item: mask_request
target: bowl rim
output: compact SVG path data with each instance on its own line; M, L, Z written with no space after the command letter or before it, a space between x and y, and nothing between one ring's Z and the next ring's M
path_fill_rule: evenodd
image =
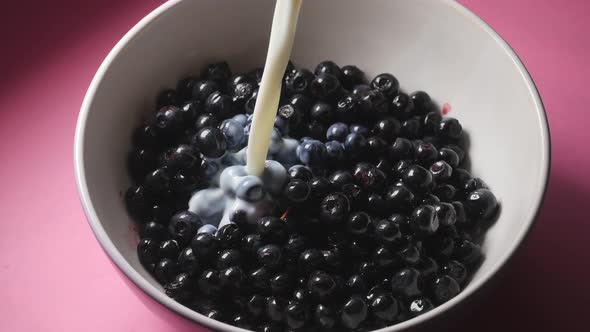
M142 30L170 9L178 5L185 0L170 0L155 9L143 18L122 37L104 59L93 78L82 103L76 126L74 142L74 164L76 183L82 205L89 224L100 245L117 267L121 271L139 288L165 307L190 320L209 328L222 331L239 332L247 332L243 329L211 319L171 299L141 276L125 259L112 242L100 222L89 193L86 177L84 162L84 146L86 125L91 106L99 86L113 61ZM535 198L535 212L525 229L521 231L516 240L482 278L472 283L471 287L447 302L422 315L394 325L376 331L383 332L397 332L421 324L443 313L471 296L498 273L509 261L528 235L537 219L546 194L550 174L551 156L551 142L547 115L537 88L530 74L519 57L509 44L489 25L482 19L466 7L453 0L436 0L450 7L469 20L493 38L510 58L520 73L534 102L534 106L537 111L541 128L541 138L544 162L541 166L541 170L544 177L542 188L538 188Z

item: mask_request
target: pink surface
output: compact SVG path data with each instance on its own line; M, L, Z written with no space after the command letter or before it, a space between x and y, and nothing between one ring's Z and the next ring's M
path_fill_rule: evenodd
M86 88L103 58L120 37L138 20L163 1L156 0L98 1L54 0L33 5L25 1L13 1L3 5L0 15L0 36L3 44L0 59L0 185L0 331L177 331L206 331L164 309L136 290L132 291L101 249L87 224L77 196L73 173L72 149L76 117ZM462 2L494 27L514 48L523 60L538 86L548 113L553 145L552 173L546 201L534 230L488 299L484 300L463 323L453 330L503 331L524 330L572 331L583 330L590 301L588 239L590 226L585 198L590 196L590 154L587 147L590 131L588 79L590 75L590 20L590 2L586 0L495 0L463 0Z

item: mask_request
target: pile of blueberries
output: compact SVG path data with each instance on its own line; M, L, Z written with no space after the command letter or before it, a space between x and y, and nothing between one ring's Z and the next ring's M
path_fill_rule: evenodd
M289 64L284 76L280 108L275 123L277 134L299 140L295 165L289 165L289 180L274 212L251 225L238 210L231 217L231 223L213 231L198 232L203 223L198 216L187 210L192 192L211 186L208 171L213 163L245 146L262 73L261 68L244 75L234 75L225 61L206 66L198 77L189 77L178 82L176 89L165 90L157 97L156 112L134 134L128 165L133 182L125 197L128 210L140 225L138 251L140 261L164 287L169 296L208 317L247 329L259 331L368 331L401 322L424 313L456 296L468 282L483 258L480 242L498 211L496 198L481 179L474 177L464 168L467 162L462 126L457 119L443 117L427 93L420 91L408 94L401 91L398 80L392 74L380 74L369 82L356 66L341 67L330 61L319 63L314 72Z

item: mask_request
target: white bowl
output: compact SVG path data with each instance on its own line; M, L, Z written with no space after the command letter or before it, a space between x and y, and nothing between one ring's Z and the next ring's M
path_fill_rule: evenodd
M292 58L295 63L310 68L322 60L331 59L342 65L356 64L370 76L383 72L390 72L397 76L406 91L425 90L440 104L448 101L452 106L451 115L460 119L471 140L472 173L485 179L502 203L501 216L489 232L483 245L486 259L466 289L452 300L419 317L381 331L396 331L415 326L449 309L469 296L496 274L518 247L531 227L542 202L549 171L550 147L548 127L542 104L532 80L521 62L505 41L479 18L452 0L324 0L320 1L304 1ZM264 63L274 1L212 0L172 0L150 13L123 37L101 65L88 90L78 120L75 142L75 166L78 188L88 220L100 244L123 273L148 294L170 309L200 324L222 331L246 331L207 318L168 298L159 285L139 263L135 248L136 235L123 203L122 194L130 184L124 163L132 131L153 108L154 97L161 88L174 86L176 80L189 73L197 73L203 64L226 58L235 70L247 70Z

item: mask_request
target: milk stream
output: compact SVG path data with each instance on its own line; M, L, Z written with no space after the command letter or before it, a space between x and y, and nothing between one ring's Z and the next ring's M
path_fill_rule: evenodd
M294 40L301 4L302 0L277 0L273 20L269 45L266 61L254 112L251 132L248 143L247 158L247 169L249 174L257 176L262 175L271 139L272 131L280 99L282 79L289 60Z
M274 127L281 91L282 80L290 57L302 0L277 0L272 25L267 57L251 125L247 137L247 146L236 152L229 152L221 158L209 161L210 167L206 175L211 181L212 187L194 192L189 202L189 210L198 215L205 225L199 229L199 233L215 233L217 229L231 222L232 216L238 212L250 223L254 223L260 218L273 212L277 199L288 179L287 168L297 163L296 150L299 141L289 138L283 138Z

